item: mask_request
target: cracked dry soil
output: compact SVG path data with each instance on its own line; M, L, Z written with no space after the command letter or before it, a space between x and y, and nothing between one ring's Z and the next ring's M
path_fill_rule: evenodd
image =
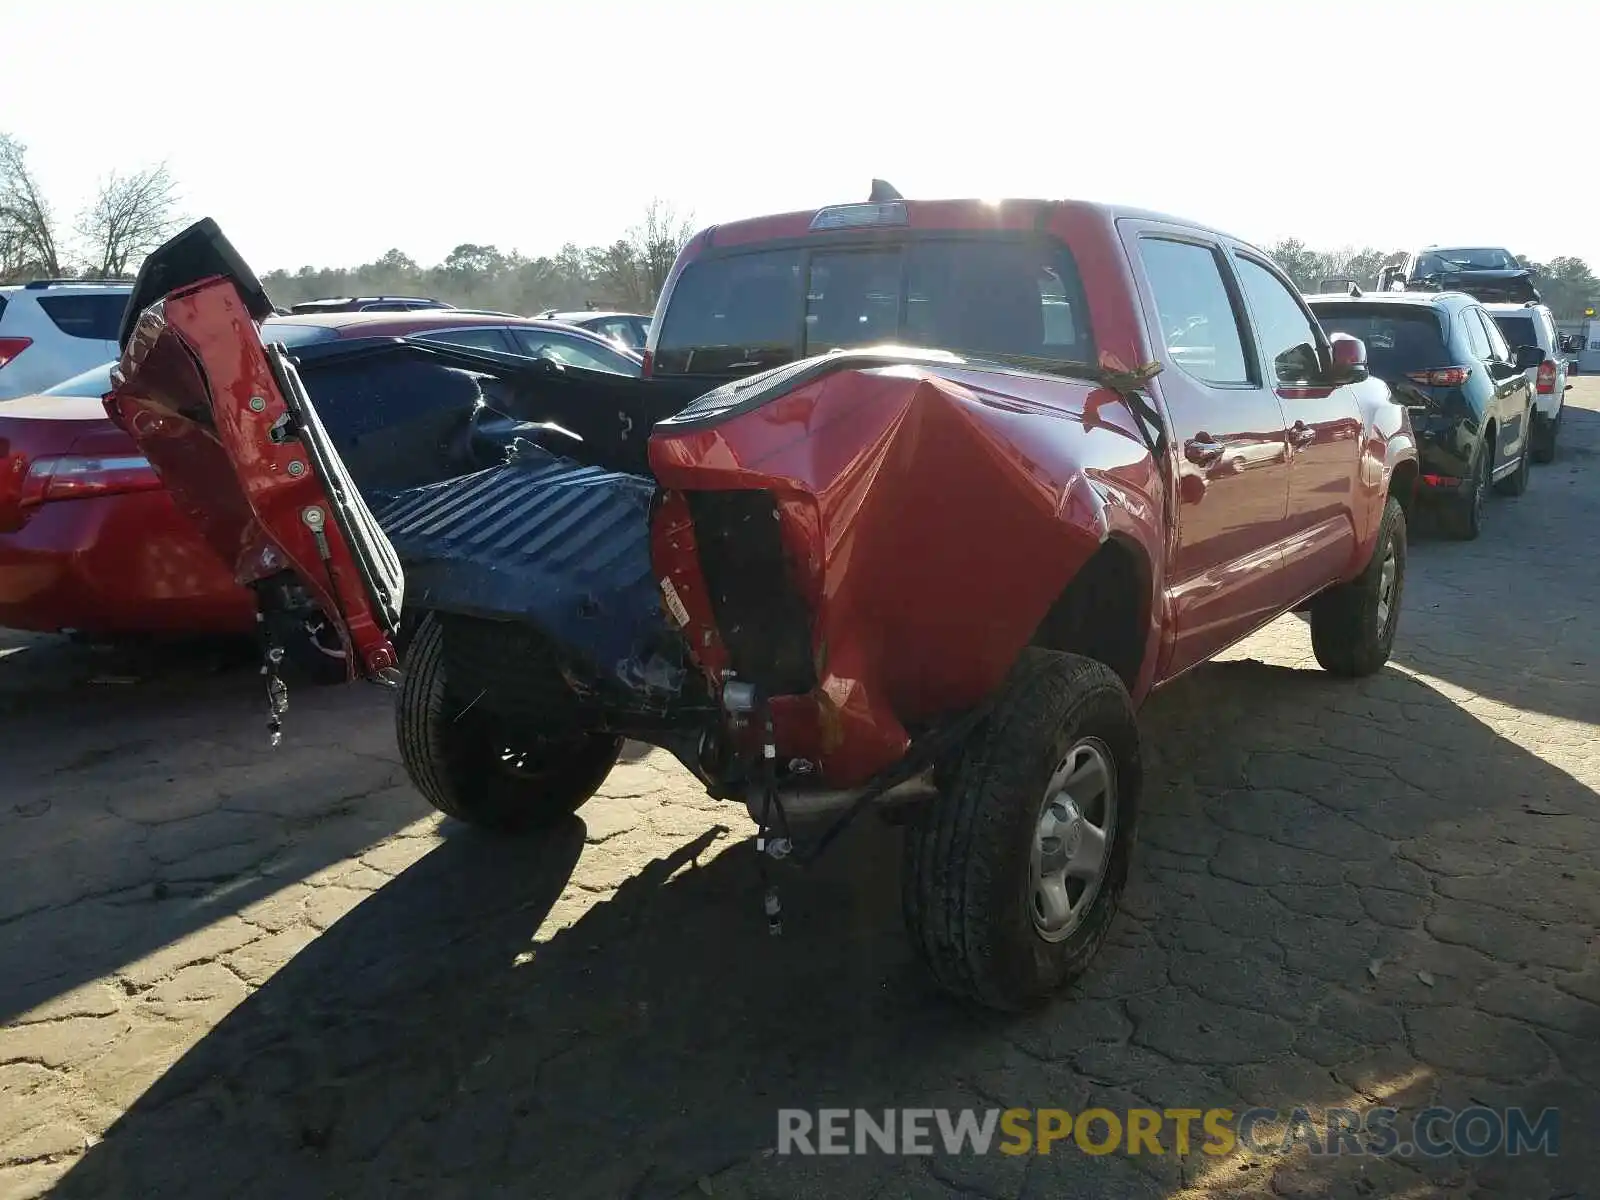
M1590 545L1600 513L1600 380L1580 379L1560 452L1519 501L1495 500L1485 538L1467 546L1417 531L1395 663L1355 686L1317 671L1303 622L1287 617L1154 699L1143 716L1151 757L1143 840L1115 934L1076 992L1044 1012L1011 1021L963 1012L937 996L911 959L898 924L898 831L868 820L812 875L785 884L786 935L767 938L741 811L709 801L661 755L632 756L580 815L540 845L498 845L438 822L403 780L384 694L361 688L295 694L283 747L267 750L257 679L189 654L126 662L45 639L3 635L0 654L0 1197L839 1197L1574 1197L1599 1194L1600 1156L1590 1136L1600 1112L1600 811L1600 641L1592 622L1600 570ZM1561 1156L1439 1161L1091 1156L781 1159L771 1156L778 1107L1360 1105L1385 1101L1412 1113L1430 1103L1561 1107Z

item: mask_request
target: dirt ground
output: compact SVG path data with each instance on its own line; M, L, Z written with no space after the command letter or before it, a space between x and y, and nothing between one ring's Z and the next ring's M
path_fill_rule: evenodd
M1600 928L1600 646L1593 599L1600 590L1600 378L1578 380L1558 457L1519 500L1495 500L1483 540L1459 545L1417 530L1394 664L1356 685L1317 671L1303 622L1290 616L1155 697L1142 716L1151 753L1142 838L1122 917L1085 981L1048 1011L1011 1021L964 1012L935 993L901 938L897 830L868 819L813 873L785 881L785 936L767 937L743 811L711 802L663 755L634 753L576 818L539 843L499 844L436 819L403 779L386 695L369 687L297 692L281 748L267 748L259 679L208 654L111 655L43 639L0 634L0 1197L723 1197L1572 1197L1599 1194ZM1429 1104L1560 1107L1563 1138L1558 1157L1415 1160L1289 1157L956 1156L808 1159L773 1156L779 1107L1369 1105L1384 1101L1412 1112Z

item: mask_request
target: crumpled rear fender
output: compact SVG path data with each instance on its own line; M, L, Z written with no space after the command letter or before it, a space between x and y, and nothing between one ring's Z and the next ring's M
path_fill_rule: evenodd
M1159 545L1161 518L1154 465L1116 394L1086 382L905 366L838 371L721 423L658 430L651 444L651 468L665 491L657 511L652 552L658 577L672 584L666 599L709 675L735 667L713 600L723 583L703 573L688 501L693 492L759 490L770 494L789 577L810 618L810 692L773 700L773 717L781 754L818 759L826 780L839 787L858 783L900 757L914 729L974 704L996 688L1075 573L1114 535L1142 546Z

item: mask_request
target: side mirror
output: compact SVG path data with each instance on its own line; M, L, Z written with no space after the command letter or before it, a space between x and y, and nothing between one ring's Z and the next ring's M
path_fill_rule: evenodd
M1343 333L1333 333L1329 339L1329 368L1326 381L1336 386L1361 382L1369 377L1369 373L1366 345L1362 340Z
M1515 351L1514 360L1517 370L1525 370L1539 367L1545 360L1545 353L1538 346L1518 346Z

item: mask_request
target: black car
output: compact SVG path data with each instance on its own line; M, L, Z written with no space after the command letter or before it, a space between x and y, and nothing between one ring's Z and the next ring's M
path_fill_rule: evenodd
M1418 444L1421 497L1438 504L1443 525L1458 538L1473 539L1481 532L1484 499L1491 485L1504 495L1521 495L1528 483L1532 392L1526 370L1538 367L1545 356L1537 346L1510 348L1492 317L1474 297L1461 293L1403 292L1310 297L1309 304L1328 333L1343 332L1366 342L1370 372L1385 380L1408 409Z
M1535 274L1506 249L1499 247L1443 247L1433 246L1406 256L1402 263L1384 267L1378 276L1379 291L1461 291L1485 303L1525 303L1542 299L1535 285Z

